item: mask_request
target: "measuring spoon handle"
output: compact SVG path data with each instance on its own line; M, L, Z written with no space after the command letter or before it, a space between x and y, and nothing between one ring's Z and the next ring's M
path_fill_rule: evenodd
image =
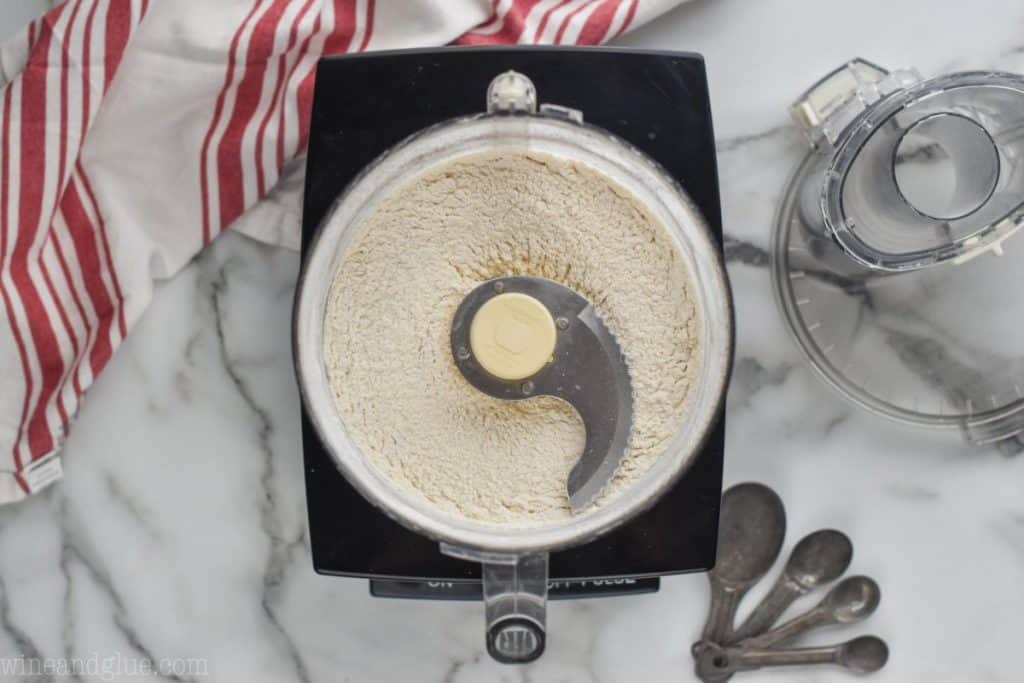
M733 618L742 595L743 591L727 586L712 578L711 585L711 602L707 621L703 630L702 639L720 644L725 641L733 629Z
M725 651L732 671L743 671L768 667L822 664L840 664L840 655L843 645L835 646L803 648L787 650L772 650L737 648L730 648Z
M803 633L811 629L833 623L830 612L819 606L805 613L755 637L746 639L738 643L747 648L766 648L773 647L796 638Z
M801 586L782 574L765 597L736 631L730 637L729 644L741 641L763 633L769 629L795 600L805 593Z

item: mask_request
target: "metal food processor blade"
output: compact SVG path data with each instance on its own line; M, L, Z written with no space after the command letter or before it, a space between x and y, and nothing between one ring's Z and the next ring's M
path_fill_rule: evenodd
M609 484L625 454L632 425L633 411L632 385L626 360L616 339L587 300L575 291L556 282L539 277L515 276L495 279L479 285L463 300L454 317L451 330L451 345L454 360L461 373L474 387L491 396L507 400L521 400L543 395L557 397L569 403L579 414L586 430L586 442L582 454L568 476L566 490L572 512L577 513L593 503ZM482 349L473 347L471 329L475 318L488 302L501 295L525 295L539 302L550 314L557 329L551 360L532 375L499 377L483 367L488 361L479 356Z
M632 387L627 364L617 341L589 304L577 317L592 336L579 349L583 366L591 370L577 380L582 381L584 388L574 406L580 414L586 428L586 443L583 453L570 472L567 482L567 489L570 505L574 513L590 505L606 489L625 454L632 425Z

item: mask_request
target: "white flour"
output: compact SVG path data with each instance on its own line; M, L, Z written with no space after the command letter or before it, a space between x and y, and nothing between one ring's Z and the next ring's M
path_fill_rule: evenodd
M381 203L344 259L330 291L325 336L327 368L337 406L349 432L364 454L399 487L422 497L447 512L484 522L521 526L570 517L565 490L566 476L583 449L585 431L574 409L556 399L543 397L510 403L488 397L470 386L454 366L448 342L452 316L464 296L484 280L511 275L533 275L553 279L579 292L593 304L618 340L629 364L635 394L634 421L629 450L601 504L622 491L654 462L677 428L695 371L698 315L688 293L690 276L669 237L624 189L587 167L545 156L508 150L463 158L415 179Z

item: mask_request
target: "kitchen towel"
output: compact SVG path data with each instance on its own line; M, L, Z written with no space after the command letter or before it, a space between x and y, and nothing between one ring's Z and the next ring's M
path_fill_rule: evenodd
M224 229L231 228L270 243L297 249L305 146L316 59L325 54L449 44L598 44L644 23L684 0L83 0L67 0L30 25L0 50L0 293L4 323L0 328L0 504L22 499L62 477L59 450L85 393L149 303L155 282L171 277Z

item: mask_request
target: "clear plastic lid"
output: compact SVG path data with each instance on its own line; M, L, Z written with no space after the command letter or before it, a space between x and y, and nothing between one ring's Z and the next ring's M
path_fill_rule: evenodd
M861 407L900 421L931 427L958 427L972 444L1001 443L1014 450L1024 445L1024 363L1018 330L1024 307L1020 293L1024 238L1006 240L1021 224L1024 178L1020 158L1024 145L1024 79L1004 74L960 74L914 83L914 71L890 73L859 60L827 76L801 98L792 111L815 147L791 179L777 215L773 239L772 266L776 292L786 319L801 349L825 381ZM1000 252L1004 255L972 258L987 251Z

